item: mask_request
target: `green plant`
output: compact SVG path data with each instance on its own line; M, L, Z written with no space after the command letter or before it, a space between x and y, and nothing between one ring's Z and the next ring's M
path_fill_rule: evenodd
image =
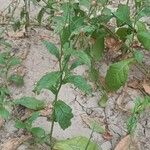
M135 105L132 111L132 113L130 117L127 122L127 130L129 134L130 134L134 133L135 129L136 129L138 120L140 116L144 113L145 109L149 108L147 109L149 109L150 105L150 97L148 96L143 97L145 98L137 98L135 102Z
M11 48L10 44L5 41L1 40L2 44L4 48L4 52L1 52L0 55L0 116L5 119L7 119L9 116L9 111L6 109L8 104L12 103L10 101L11 94L9 90L9 84L13 84L12 83L18 86L24 85L23 84L23 77L17 74L13 74L12 71L16 66L20 65L21 62L20 59L14 56L10 49L12 49Z

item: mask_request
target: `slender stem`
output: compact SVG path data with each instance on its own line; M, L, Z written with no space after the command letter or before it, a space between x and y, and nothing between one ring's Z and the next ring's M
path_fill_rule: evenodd
M87 144L85 148L85 150L88 150L88 147L90 143L90 141L92 137L94 132L94 127L90 135L90 137Z

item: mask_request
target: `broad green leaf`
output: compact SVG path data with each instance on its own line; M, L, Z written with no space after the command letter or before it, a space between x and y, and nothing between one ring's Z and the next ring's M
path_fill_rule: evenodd
M4 53L0 53L0 63L1 65L5 65L6 64L6 60L8 56L8 53L6 52L2 52Z
M93 120L91 119L89 123L90 128L95 132L102 134L106 133L105 132L105 127L102 126L99 122L94 120L93 118Z
M130 25L131 25L130 16L130 9L128 5L119 4L118 7L117 11L114 13L115 16L117 20L117 24L119 27L125 25L125 24Z
M29 117L25 123L26 123L26 129L27 127L30 131L31 126L32 128L32 123L39 117L40 113L38 112L33 112L30 118Z
M81 137L75 137L71 139L59 141L55 143L57 144L54 145L54 150L86 150L84 149L88 150L100 150L102 149L97 147L99 146L95 143L91 141L89 141L89 139L85 137L79 136ZM88 143L89 143L88 148L87 145ZM87 149L85 148L87 147Z
M44 76L38 81L34 90L36 92L39 94L39 93L42 89L46 89L50 90L54 93L55 93L55 89L57 85L57 84L59 81L61 74L60 72L52 72L50 73L49 73Z
M89 76L90 80L94 81L95 83L99 84L98 81L99 80L99 76L100 74L98 69L94 68L94 66L92 65L89 71Z
M20 120L16 120L15 123L15 127L19 129L25 129L26 128L26 124Z
M110 65L109 69L107 70L106 79L105 77L106 83L106 84L109 90L113 91L117 90L122 86L124 85L128 78L129 68L129 64L134 60L130 59L128 60L124 60Z
M46 134L44 129L43 129L39 127L35 127L31 129L31 131L32 135L38 138L44 138Z
M77 61L76 61L71 65L70 69L72 70L76 68L81 65L84 65L84 63L79 61L78 59Z
M58 122L61 128L64 130L70 126L71 124L71 119L73 118L72 109L67 104L60 100L59 99L56 103L55 101L54 108L54 112L53 116L56 122Z
M138 28L138 32L147 32L147 29L146 24L140 21L139 20L136 24L137 28Z
M148 32L138 32L137 35L138 39L142 45L143 45L146 50L150 50L150 32L146 31Z
M8 66L11 67L18 65L21 63L20 59L16 57L12 57L9 61Z
M102 4L102 5L106 5L108 1L109 0L98 0L96 1Z
M22 86L24 83L24 81L22 76L13 74L13 76L12 74L9 78L9 82L13 83L18 86Z
M105 108L107 105L108 97L109 96L105 93L104 92L98 103L99 105L100 106Z
M134 56L135 60L139 63L142 63L143 61L144 56L142 52L138 51L136 51L135 53L134 51Z
M126 37L132 33L130 29L125 27L123 27L119 28L116 32L116 33L119 37L119 38L124 41L128 38Z
M73 84L73 85L84 92L88 94L92 92L92 88L91 87L83 77L79 75L69 75L64 82L64 84L69 83Z
M76 57L76 59L77 57L79 62L84 64L88 66L89 68L91 65L91 60L89 56L83 51L79 50L81 51L75 51L71 54L74 56Z
M22 98L15 100L15 104L20 105L21 105L30 109L37 110L43 109L45 106L44 102L40 100L35 99L37 98L31 97L22 97Z
M57 58L59 59L60 55L59 54L59 49L52 43L48 41L43 41L43 43L47 48L49 52Z
M91 49L91 52L90 52L92 56L94 59L95 60L97 61L100 60L103 54L104 48L104 36L98 36L97 35L96 40L94 44Z
M0 116L5 119L7 119L9 116L9 111L2 106L0 106Z
M137 20L138 20L143 17L150 16L150 6L145 6L143 9L138 12L136 18L137 16Z

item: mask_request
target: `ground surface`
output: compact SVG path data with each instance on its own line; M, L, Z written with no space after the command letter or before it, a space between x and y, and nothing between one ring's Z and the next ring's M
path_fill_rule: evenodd
M141 91L127 86L121 89L116 93L110 95L106 108L104 109L98 106L98 102L101 96L100 92L94 91L92 96L86 96L82 93L69 85L67 85L62 88L60 93L59 98L64 100L72 107L74 116L71 127L70 127L64 131L56 124L54 131L54 137L58 139L65 139L70 138L76 136L85 136L89 138L91 133L91 129L87 126L84 120L86 118L94 118L99 119L102 123L106 123L110 132L112 136L111 138L105 138L100 134L94 133L92 139L104 150L113 150L117 143L126 135L127 131L126 126L126 122L134 105L134 101L136 97L142 95ZM23 96L34 96L47 102L48 103L52 102L53 96L50 92L45 90L38 96L37 96L32 92L34 85L44 74L53 70L57 70L57 63L54 57L51 56L46 49L42 44L41 39L45 38L59 45L59 41L57 37L54 33L43 28L29 28L29 38L16 38L8 36L5 37L13 42L13 48L17 49L16 55L22 56L23 60L23 64L21 70L24 75L25 84L22 88L10 87L13 94L13 98L19 98ZM143 150L150 150L150 114L148 110L147 110L144 115L140 118L136 132L136 149ZM17 129L13 127L14 123L11 119L8 123L7 121L0 131L0 145L10 138L15 137L18 135ZM44 128L47 132L50 132L50 127L51 123L44 117L40 117L33 125L39 126ZM44 146L39 146L35 148L35 146L31 146L29 143L25 143L18 148L18 150L39 150L49 150ZM130 71L129 83L136 75L136 78L142 78L142 73L135 67ZM105 62L101 63L99 68L104 76L107 70L108 66ZM78 67L75 72L79 74L83 74L87 77L86 71L86 67ZM150 67L150 55L148 52L145 56L145 61L147 66ZM7 6L8 2L6 1L0 0L1 9ZM122 104L119 104L121 100Z

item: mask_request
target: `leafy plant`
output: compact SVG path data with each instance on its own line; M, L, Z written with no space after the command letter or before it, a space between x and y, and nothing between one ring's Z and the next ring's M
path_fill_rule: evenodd
M132 113L130 117L127 122L127 129L129 134L130 134L134 133L135 129L136 129L138 120L141 115L142 115L146 108L148 108L149 110L150 104L150 97L148 96L143 97L145 98L137 98L135 102L135 105L132 111Z
M5 119L7 119L8 118L10 114L7 107L11 104L10 100L11 94L9 90L9 84L13 83L14 84L18 86L22 86L23 84L23 77L17 74L13 74L12 71L13 68L14 70L16 66L20 65L21 62L20 59L14 56L9 49L11 48L11 45L4 40L2 43L3 48L4 46L4 52L3 50L0 54L0 116Z

